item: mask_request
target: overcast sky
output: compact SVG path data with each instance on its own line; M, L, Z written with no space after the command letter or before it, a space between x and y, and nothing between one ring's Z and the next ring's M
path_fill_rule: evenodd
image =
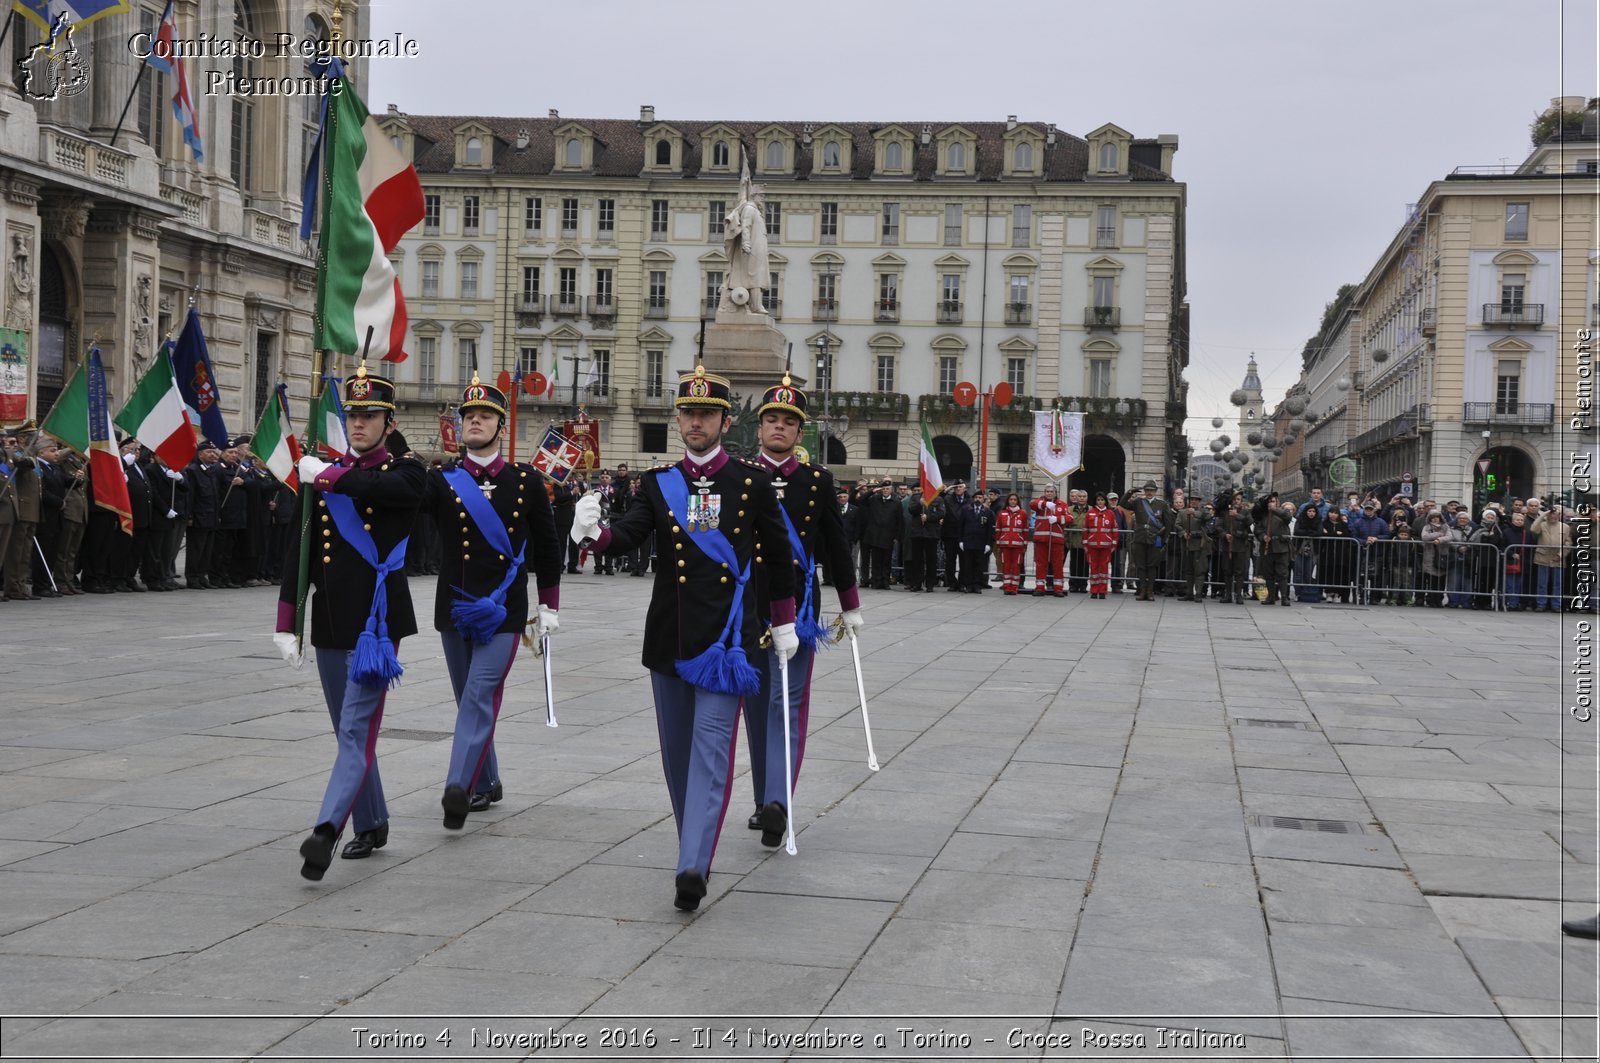
M1592 0L1349 0L1285 3L1280 0L1143 0L1117 5L1077 0L1012 0L1003 4L953 0L803 0L743 6L694 0L590 0L582 5L483 0L460 6L472 23L442 18L438 0L372 0L374 37L400 33L420 41L419 58L372 62L367 100L374 113L393 103L410 113L542 116L551 107L575 118L631 117L647 102L661 119L1002 121L1010 113L1082 136L1109 120L1139 137L1180 136L1174 176L1188 186L1187 266L1192 320L1189 434L1203 454L1214 415L1236 425L1238 411L1227 402L1254 351L1269 403L1297 379L1300 352L1340 283L1360 282L1428 184L1461 165L1517 163L1529 152L1529 125L1555 95L1597 96L1596 10Z

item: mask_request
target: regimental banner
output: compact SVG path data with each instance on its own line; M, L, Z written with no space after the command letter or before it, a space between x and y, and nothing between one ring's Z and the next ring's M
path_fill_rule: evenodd
M580 448L581 456L574 467L587 474L600 467L599 428L598 422L590 420L580 411L578 419L564 422L563 433L568 440Z
M1059 410L1038 411L1034 415L1033 448L1032 463L1054 480L1062 480L1082 467L1082 449L1084 429L1084 414L1080 412L1067 412Z
M28 419L28 356L27 333L16 329L0 328L0 425L20 425Z
M544 437L532 460L534 467L556 482L564 482L570 472L583 456L581 448L563 435L552 426L548 428Z
M456 415L453 411L439 414L439 433L441 450L448 453L455 453L459 448L459 436Z

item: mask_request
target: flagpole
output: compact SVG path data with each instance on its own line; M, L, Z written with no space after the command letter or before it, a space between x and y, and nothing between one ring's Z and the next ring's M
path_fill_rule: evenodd
M143 78L149 68L148 63L141 63L132 88L126 100L117 124L107 144L115 148L116 140L122 128L128 111L135 95L138 91Z
M324 126L319 135L323 156L319 175L322 185L319 197L324 223L317 228L317 256L318 274L313 311L314 339L320 339L324 318L327 267L326 254L327 225L326 216L332 188L329 163L337 108L330 106L325 89L322 109ZM300 537L293 629L302 654L305 646L305 616L309 585L313 504L311 487L302 481L299 493L301 504ZM321 347L315 353L316 363L313 368L311 398L303 453L314 453L321 438L319 420L320 412L318 381L324 390L329 384L327 347ZM342 37L343 12L340 0L335 0L332 16L331 40L335 47Z

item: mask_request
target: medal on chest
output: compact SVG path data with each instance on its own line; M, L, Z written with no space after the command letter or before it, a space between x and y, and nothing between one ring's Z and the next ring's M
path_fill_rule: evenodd
M721 504L721 495L712 493L713 482L708 478L702 477L692 482L696 492L687 499L688 510L685 523L690 532L715 530L720 526Z
M788 482L780 478L774 478L773 483L778 500L782 500L785 496L785 490Z
M491 501L493 493L497 485L486 479L478 483L479 488L485 497Z

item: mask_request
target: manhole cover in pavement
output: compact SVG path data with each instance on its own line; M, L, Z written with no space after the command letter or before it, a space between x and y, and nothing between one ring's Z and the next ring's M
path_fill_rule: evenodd
M1265 815L1256 815L1253 819L1257 826L1269 828L1340 834L1361 834L1366 832L1363 825L1354 821L1316 819Z
M381 734L385 738L405 740L428 741L440 741L452 738L454 733L441 731L402 729L382 729Z
M1233 723L1249 726L1286 729L1310 730L1309 725L1303 722L1297 721L1251 718L1234 718Z

